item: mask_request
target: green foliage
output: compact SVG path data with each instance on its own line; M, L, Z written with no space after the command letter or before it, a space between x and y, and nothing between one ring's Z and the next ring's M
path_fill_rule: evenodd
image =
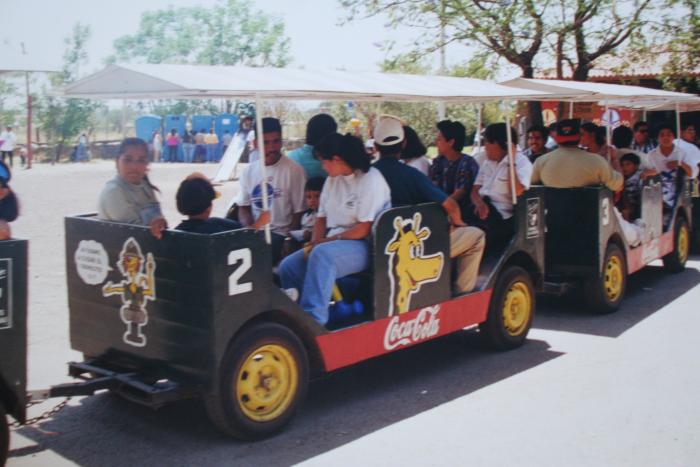
M89 126L93 111L99 106L95 102L84 99L65 99L52 96L45 92L43 97L38 101L38 119L50 142L58 144L56 149L58 158L65 142L73 139L82 132L89 132ZM64 40L66 47L63 58L64 62L62 72L53 74L50 79L52 86L55 89L70 83L79 78L80 68L87 61L86 44L91 34L89 26L76 23L70 36Z
M16 85L9 80L0 78L0 127L3 127L7 125L14 125L17 119L22 112L21 109L8 106L8 100L14 98L18 97L21 95Z
M675 31L674 35L668 39L667 47L669 58L665 65L662 77L665 88L678 91L700 93L700 79L686 75L687 71L700 69L700 3L696 0L672 0L672 4L675 8L675 14L666 16L662 24L661 31Z

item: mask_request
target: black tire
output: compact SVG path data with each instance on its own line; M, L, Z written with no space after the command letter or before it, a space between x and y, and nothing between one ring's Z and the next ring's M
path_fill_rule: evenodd
M209 418L225 434L244 440L256 440L268 437L280 431L293 417L304 399L308 385L309 367L306 349L297 335L287 327L274 323L261 323L243 331L233 342L224 356L220 370L220 384L217 392L206 396L204 400ZM254 379L249 378L252 370L258 371Z
M682 272L685 268L690 249L690 232L686 220L682 217L677 217L674 228L674 246L673 251L662 258L665 269L672 273Z
M626 288L627 276L626 258L621 248L613 243L609 243L606 249L602 270L598 276L587 281L584 286L584 296L589 308L594 311L601 314L612 313L618 309L624 297Z
M8 457L10 436L9 427L6 413L3 405L0 402L0 466L4 466Z
M489 347L499 350L507 350L521 346L526 339L532 323L536 304L534 288L529 273L524 269L518 266L508 266L497 279L493 295L490 301L487 320L479 325L480 333Z

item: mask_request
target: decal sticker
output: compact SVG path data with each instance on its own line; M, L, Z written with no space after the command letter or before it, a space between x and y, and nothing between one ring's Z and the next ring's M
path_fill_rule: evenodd
M252 264L252 254L250 248L243 248L245 249L234 250L228 253L228 266L237 265L240 260L240 265L230 274L228 284L228 295L231 296L242 293L246 293L252 291L253 286L252 282L239 283L239 280L250 268Z
M385 252L389 256L388 267L388 273L391 285L391 294L389 315L405 313L410 310L411 295L419 292L421 285L437 281L440 277L444 263L443 252L430 255L423 255L423 245L425 240L430 237L432 231L427 227L420 228L421 214L417 211L413 217L406 220L398 215L394 220L395 235L386 247Z
M385 332L383 344L386 350L392 350L401 346L409 346L437 335L440 329L440 319L437 317L440 310L440 305L434 305L420 310L416 317L402 322L399 316L395 316L390 320Z
M120 316L123 322L128 326L123 338L125 343L138 347L144 347L147 342L146 336L141 332L148 322L148 314L146 309L147 301L156 299L155 282L154 275L156 264L151 253L148 253L145 261L139 245L134 238L130 237L124 244L119 256L118 267L125 279L118 283L107 282L101 289L104 297L120 294L123 304L120 310Z
M605 198L602 200L601 209L601 221L603 226L607 226L609 224L610 218L610 202L609 198Z
M539 207L540 205L539 198L531 198L527 200L527 221L526 238L535 238L539 236L539 221L540 223L539 214Z
M6 258L4 259L0 259L0 329L8 329L12 328L12 277L11 273L12 269L12 258Z
M93 240L81 240L75 252L74 257L75 264L78 276L88 285L97 285L104 282L110 270L108 254L102 244Z

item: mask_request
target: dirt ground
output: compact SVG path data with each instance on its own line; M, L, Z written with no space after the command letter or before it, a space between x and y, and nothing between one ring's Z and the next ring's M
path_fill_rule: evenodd
M20 200L21 215L12 225L13 238L29 239L29 270L28 333L29 347L28 370L28 389L42 388L68 380L66 373L66 362L82 358L79 354L70 350L68 331L68 313L65 269L64 216L96 212L98 196L103 186L115 173L114 161L93 161L88 163L37 164L30 170L15 168L11 185ZM175 207L175 195L178 185L185 176L194 171L199 171L210 177L215 175L217 164L152 164L150 174L151 180L162 192L160 199L164 213L170 225L175 226L182 218ZM238 189L238 182L229 182L217 188L223 194L214 204L214 215L223 215Z

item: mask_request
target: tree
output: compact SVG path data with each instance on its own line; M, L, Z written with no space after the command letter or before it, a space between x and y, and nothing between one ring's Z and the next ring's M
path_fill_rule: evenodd
M399 24L426 30L414 45L417 54L426 54L452 43L476 46L520 68L522 77L532 78L537 68L554 64L561 77L564 65L570 66L575 79L585 80L596 59L612 52L629 40L633 33L652 20L651 0L546 0L537 4L532 0L437 0L428 2L416 0L339 0L341 5L349 9L348 20L377 15L386 15L394 26ZM536 122L542 121L539 106L534 102L530 109L530 118ZM542 54L555 57L554 61L541 58ZM445 35L438 34L442 27Z
M289 63L289 39L285 35L283 22L260 11L254 11L245 0L219 0L211 7L170 7L160 10L145 12L142 16L138 31L133 35L126 35L114 40L114 53L107 62L133 62L183 64L265 66L283 67ZM217 108L213 101L164 101L152 106L154 113L167 114L194 113ZM236 104L226 100L226 112L231 112Z
M86 99L64 99L45 94L39 103L38 117L49 141L56 144L53 160L59 161L66 141L72 140L82 132L89 132L89 126L93 112L99 104ZM50 81L53 88L59 88L79 79L80 66L87 62L86 43L91 34L89 26L76 23L70 36L64 40L66 47L64 54L62 71L51 75Z
M21 110L16 108L9 107L7 103L9 99L20 97L19 88L9 80L5 79L0 79L0 124L3 128L7 125L13 125L18 117L20 116Z
M669 59L666 63L662 77L664 86L668 89L686 92L700 92L700 82L697 78L684 76L684 72L698 69L700 65L700 3L696 0L672 0L672 5L676 7L672 14L665 17L657 30L663 32L674 31L674 35L661 42L668 45L666 51L669 55Z

